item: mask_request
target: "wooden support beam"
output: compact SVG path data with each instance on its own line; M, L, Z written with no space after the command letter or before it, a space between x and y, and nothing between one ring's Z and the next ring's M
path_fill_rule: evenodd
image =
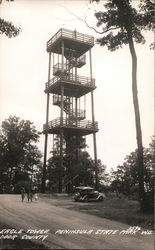
M93 132L93 139L94 149L94 153L95 169L95 188L98 189L98 171L97 156L97 152L96 137L96 132ZM93 125L95 125L95 121L94 108L94 102L93 89L91 92L91 99L92 115L92 121ZM91 80L93 79L92 68L92 62L91 49L89 50L90 62L90 76Z
M63 128L61 128L60 131L60 161L59 176L59 193L62 193L62 180L63 164ZM63 102L64 96L64 87L62 84L61 89L61 118L60 116L61 122L61 127L63 124L63 112L64 100Z
M62 179L63 163L63 128L61 128L60 133L60 161L59 176L59 193L62 193ZM61 103L60 112L61 126L63 126L63 118L64 102L64 86L62 83L61 88ZM61 46L62 50L62 72L64 72L64 43L62 40L62 48Z
M47 149L48 137L48 133L45 133L45 137L44 150L44 156L43 169L42 184L42 192L45 193L45 189L46 189L45 185L46 179L46 169L47 153ZM47 98L46 113L46 126L48 125L49 117L49 107L50 95L51 94L47 93ZM50 80L51 64L51 51L49 54L49 60L48 75L48 83Z

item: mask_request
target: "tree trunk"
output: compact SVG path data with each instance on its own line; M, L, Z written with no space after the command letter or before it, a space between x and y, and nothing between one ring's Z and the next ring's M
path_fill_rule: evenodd
M129 46L132 59L132 86L133 100L135 115L136 134L138 151L137 156L137 161L138 171L139 177L138 175L139 183L139 193L141 204L141 208L143 211L145 195L144 186L144 173L143 158L143 154L142 135L141 128L140 115L138 99L137 82L137 58L134 46L133 39L131 38L129 38Z

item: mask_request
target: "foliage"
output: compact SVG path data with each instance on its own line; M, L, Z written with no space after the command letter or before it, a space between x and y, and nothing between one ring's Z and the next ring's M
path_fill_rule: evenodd
M48 189L51 189L53 191L57 191L57 189L59 177L60 160L60 157L58 156L52 156L54 157L50 157L48 160L46 175L46 178L48 182Z
M77 164L76 159L72 159L65 157L64 158L63 167L64 165L63 174L63 183L66 188L69 181L73 176L73 180L77 175L77 178L73 181L75 186L78 185L88 185L92 186L94 184L93 183L94 163L87 152L80 152L79 155L79 160ZM49 158L48 162L47 173L47 177L49 181L49 186L51 186L54 191L57 186L59 178L60 158L60 156L54 156L50 158Z
M155 3L149 0L140 1L139 11L131 5L131 0L108 0L104 4L105 12L100 11L95 13L95 17L97 18L97 27L102 26L102 33L105 34L102 38L97 39L97 42L102 46L107 46L109 50L113 51L119 48L124 44L129 44L129 34L136 43L144 43L145 39L142 33L143 29L153 30L155 22L153 18Z
M138 187L139 183L138 182L138 175L137 156L137 150L133 152L126 156L125 160L122 166L120 165L118 166L116 171L112 170L111 175L111 179L112 181L111 186L113 190L113 191L117 191L121 193L128 194L132 194L132 192L136 191L137 193L138 189L136 186ZM145 192L153 192L154 187L153 182L153 162L152 147L150 143L150 148L144 148L144 180Z
M10 37L15 37L20 33L21 29L22 28L16 27L15 27L13 23L5 20L1 18L0 19L0 34L5 34L7 37L12 38ZM0 5L2 2L1 0Z
M79 157L79 162L75 168L76 169L78 169L79 179L79 183L78 183L79 185L90 186L94 186L94 178L95 164L93 160L91 158L87 151L83 151L85 152L80 152Z
M77 186L81 185L88 186L94 186L94 178L95 164L94 162L87 151L82 151L82 149L78 151L78 160L77 162L76 155L76 150L71 152L69 155L64 156L63 163L63 186L67 188L66 191L68 191L68 186L69 182L73 177L73 181L72 185ZM60 155L53 155L53 156L49 158L47 168L47 176L48 182L49 180L48 187L53 191L57 191L58 182L59 178L60 158ZM102 187L104 182L107 181L107 176L105 176L105 171L106 167L102 164L100 160L98 160L98 172L100 183L100 187ZM81 142L81 146L82 148L82 144Z
M107 173L106 169L106 165L102 164L101 160L98 159L97 163L98 169L98 175L99 183L98 187L99 185L98 189L101 191L106 192L109 190L110 179L110 177L109 173Z
M83 137L79 137L67 135L66 134L63 138L63 169L61 169L60 150L60 139L58 135L54 139L54 146L53 151L50 152L53 153L53 156L49 158L48 163L47 169L48 187L51 187L52 191L58 191L57 188L59 184L60 172L61 170L62 178L62 184L65 189L66 192L72 192L73 188L73 186L79 185L83 182L83 185L93 185L94 168L94 164L88 153L82 150L86 147L85 140ZM87 177L86 175L87 172Z
M131 153L130 155L126 156L125 160L122 166L118 166L116 171L112 170L111 175L111 187L112 191L116 191L116 192L125 194L129 196L134 197L139 199L138 193L139 187L138 175L137 156L137 149L136 151ZM150 143L149 148L144 148L144 180L145 196L147 200L147 204L146 205L149 209L149 203L148 205L149 202L151 207L153 204L154 181L153 169L154 157L155 142L154 138L152 138L152 142Z
M10 37L15 37L20 33L21 29L16 27L11 23L13 22L5 21L4 19L0 18L0 34L5 34L7 37L12 38Z
M20 120L20 118L15 116L11 116L2 122L2 129L0 132L0 167L1 165L0 172L0 182L1 186L5 185L10 186L11 184L15 184L19 181L23 180L27 180L33 175L34 167L40 164L40 160L42 156L36 145L34 143L38 142L40 133L36 129L32 122L28 120Z

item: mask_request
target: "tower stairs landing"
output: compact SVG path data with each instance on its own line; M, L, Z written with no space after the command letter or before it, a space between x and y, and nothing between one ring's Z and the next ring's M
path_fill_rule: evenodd
M84 120L86 117L86 110L73 108L73 99L69 97L64 97L63 100L63 107L65 112L68 116L68 118L75 121L76 119L77 121ZM57 95L53 95L53 105L58 105L56 106L61 107L61 96Z

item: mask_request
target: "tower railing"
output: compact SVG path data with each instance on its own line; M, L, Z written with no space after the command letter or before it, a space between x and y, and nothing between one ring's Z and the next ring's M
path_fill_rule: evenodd
M76 40L76 41L88 44L93 46L94 44L94 37L92 37L92 36L77 32L78 31L73 31L66 29L60 29L47 43L47 52L48 50L52 45L53 44L61 37L68 39Z
M53 94L53 105L58 105L58 107L61 101L61 96L59 95ZM64 95L63 97L63 101L66 102L67 100L67 99Z
M45 130L49 130L54 128L63 127L76 128L87 129L98 130L98 122L94 122L94 123L90 120L84 120L80 121L82 120L77 121L65 118L61 119L61 117L57 118L49 122L47 123L49 124L44 124L43 127L44 132Z
M76 66L80 68L82 66L86 64L86 55L85 54L83 55L78 58L77 57L77 62Z
M45 88L47 89L48 88L56 83L61 82L68 82L72 84L85 85L83 86L95 87L95 79L93 78L81 76L67 73L61 73L61 75L57 76L56 76L50 80L50 81L45 84Z
M63 64L64 72L66 72L70 70L74 67L78 67L79 68L86 64L86 55L84 55L80 56L78 59L77 57L77 61L75 58L71 58L67 59L70 61L66 64L66 63ZM53 75L57 75L61 73L62 73L62 63L58 63L54 65L53 66Z
M53 68L53 75L56 75L62 73L62 63L58 63L54 65ZM64 71L65 73L68 69L68 64L64 64L63 67L64 67Z
M76 109L78 110L75 109L73 109L69 112L66 113L70 115L69 116L70 118L75 120L78 119L82 120L86 118L86 110Z

